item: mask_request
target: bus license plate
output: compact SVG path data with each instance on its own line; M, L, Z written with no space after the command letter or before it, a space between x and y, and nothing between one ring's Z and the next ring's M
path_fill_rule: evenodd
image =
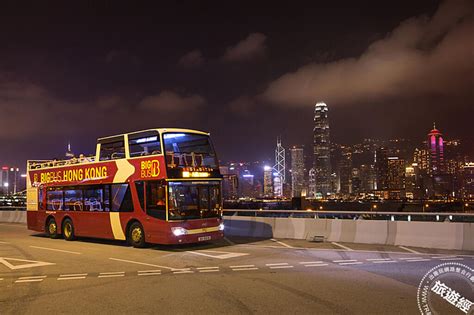
M198 241L206 241L211 240L211 236L201 236L203 237L198 237Z

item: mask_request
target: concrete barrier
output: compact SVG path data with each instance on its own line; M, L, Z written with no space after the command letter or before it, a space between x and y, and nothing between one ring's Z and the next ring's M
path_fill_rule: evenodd
M0 211L0 222L13 223L22 223L26 224L26 211Z
M226 234L239 236L270 237L294 239L311 239L315 237L322 237L328 241L339 242L409 246L427 248L465 250L474 251L474 223L440 222L431 222L368 220L322 219L254 217L244 216L225 216Z

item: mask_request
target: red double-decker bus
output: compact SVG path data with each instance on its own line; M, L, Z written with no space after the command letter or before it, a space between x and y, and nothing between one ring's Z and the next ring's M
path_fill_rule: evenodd
M143 247L146 243L169 244L192 243L219 239L223 237L222 202L221 183L222 177L219 171L218 160L208 133L194 130L172 128L174 129L152 129L98 139L95 157L73 157L67 160L28 161L27 192L27 223L30 230L44 232L52 238L63 237L67 240L73 240L77 236L122 240L126 240L135 247Z

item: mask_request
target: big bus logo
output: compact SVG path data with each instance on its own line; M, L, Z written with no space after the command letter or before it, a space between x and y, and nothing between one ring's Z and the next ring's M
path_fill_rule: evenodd
M141 164L141 178L143 178L158 177L160 173L160 165L158 160L149 160L147 161L142 161Z

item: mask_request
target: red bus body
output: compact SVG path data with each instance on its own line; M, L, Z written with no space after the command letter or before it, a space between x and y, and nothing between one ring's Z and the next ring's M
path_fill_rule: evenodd
M217 165L206 167L195 161L198 154L192 153L181 154L165 152L163 134L170 133L177 135L203 135L198 140L202 142L209 134L198 131L179 129L154 129L141 132L146 135L156 132L156 136L139 138L132 143L130 139L136 134L140 136L140 132L99 139L96 155L92 161L71 159L66 161L28 162L27 188L27 221L28 229L40 232L47 232L47 223L52 217L57 224L59 236L63 232L61 228L65 219L72 220L75 236L122 240L128 239L130 226L135 222L139 222L143 228L146 242L160 244L175 244L194 243L219 239L223 237L221 178ZM188 205L195 215L188 218L187 211L175 206L173 212L171 202L179 204L169 196L174 191L185 189L199 193L199 201ZM152 138L162 149L157 152L131 157L132 145L137 146ZM124 156L119 158L102 159L106 146L111 146L108 139L117 139L117 143L123 142L124 146L112 154L124 151ZM150 215L153 211L148 212L151 199L155 197L159 188L167 194L160 205L156 206L161 217ZM173 234L173 228L184 228L185 233L181 235ZM190 165L181 167L177 161L176 155ZM183 219L173 219L172 213L178 213L177 217L183 216ZM192 156L192 163L184 160ZM211 217L202 217L204 213L209 213ZM201 217L196 218L196 213L200 213ZM166 154L169 154L168 166ZM183 194L177 194L178 199ZM120 206L116 201L121 200Z

